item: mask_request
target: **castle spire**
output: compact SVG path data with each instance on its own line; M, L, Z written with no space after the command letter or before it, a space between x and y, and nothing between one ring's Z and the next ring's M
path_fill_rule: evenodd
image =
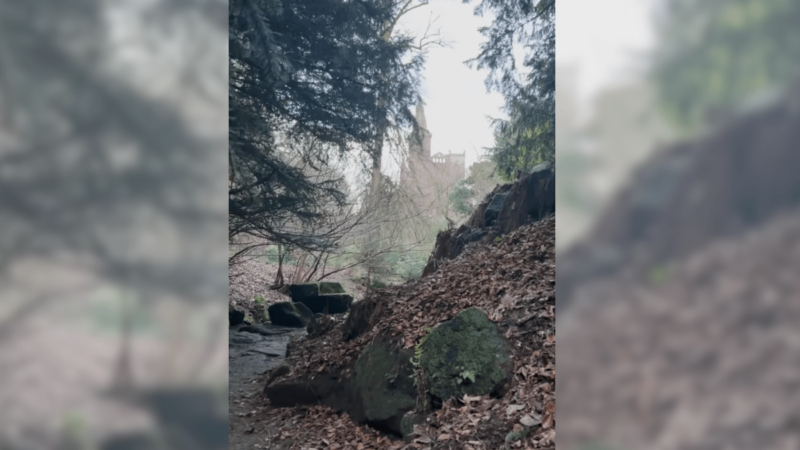
M425 115L424 110L424 101L420 100L420 102L416 107L416 111L415 118L420 127L427 130L427 124Z

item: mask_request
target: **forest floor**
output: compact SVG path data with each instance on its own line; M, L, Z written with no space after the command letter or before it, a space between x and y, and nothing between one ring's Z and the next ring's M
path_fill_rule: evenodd
M470 246L455 260L444 263L438 271L427 277L367 293L362 301L375 301L377 306L371 320L372 328L356 339L341 341L343 319L329 332L312 340L300 331L294 339L277 332L266 337L278 348L292 340L290 356L284 360L292 370L284 378L313 375L345 367L356 359L366 345L380 333L389 336L405 348L413 347L425 333L424 329L451 318L468 307L479 307L496 323L512 348L514 368L510 387L502 397L478 396L448 400L423 423L416 426L410 443L351 421L346 413L338 413L325 406L285 408L274 408L262 393L266 376L255 372L230 389L230 448L315 449L465 449L555 449L555 219L551 216L539 222L525 226L492 243ZM265 355L271 368L277 366L285 358ZM237 275L240 284L245 285L246 275ZM230 292L241 288L233 285ZM259 281L252 284L266 285Z

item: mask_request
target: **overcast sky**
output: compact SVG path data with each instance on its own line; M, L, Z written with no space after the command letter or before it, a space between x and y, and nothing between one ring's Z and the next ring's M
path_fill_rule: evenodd
M557 63L559 67L571 66L577 69L579 95L578 99L586 113L590 98L606 88L631 81L631 77L637 77L646 66L647 52L653 47L654 35L651 17L652 7L655 1L629 0L566 0L558 2L556 15Z
M486 72L468 68L463 62L478 55L480 44L486 40L478 31L479 27L491 25L492 16L477 17L472 13L477 1L465 5L459 0L431 0L428 5L417 9L405 15L398 26L421 37L431 17L437 19L432 28L441 31L442 37L449 45L443 48L434 47L430 49L423 72L422 91L429 130L432 134L432 153L466 152L467 168L486 152L482 148L493 146L494 140L487 116L505 117L501 110L503 103L502 96L495 92L487 93L484 83ZM607 87L627 81L633 69L644 66L646 52L653 45L653 31L650 18L651 2L638 0L566 0L558 2L557 15L557 58L559 66L570 65L578 69L579 97L583 111L588 114L591 97ZM390 174L397 169L392 161L386 161Z
M493 136L487 116L502 117L501 108L503 104L502 96L497 93L487 93L484 83L486 72L468 68L463 62L478 55L480 43L485 41L478 29L491 23L491 17L478 17L473 14L474 4L464 4L459 0L432 0L429 4L408 13L398 25L420 37L423 33L430 18L438 18L432 27L433 31L441 29L441 36L450 44L443 48L434 47L430 49L423 73L422 95L426 103L425 110L429 130L432 134L431 153L466 153L467 168L485 153L483 148L492 146L494 142Z

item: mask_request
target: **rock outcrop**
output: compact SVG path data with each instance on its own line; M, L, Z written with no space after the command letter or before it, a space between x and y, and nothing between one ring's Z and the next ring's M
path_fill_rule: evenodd
M545 163L536 167L529 173L513 184L498 185L476 209L468 221L458 228L443 231L438 234L434 249L422 273L423 277L435 272L443 261L453 259L460 255L468 244L475 242L487 243L524 225L541 219L555 212L555 164Z

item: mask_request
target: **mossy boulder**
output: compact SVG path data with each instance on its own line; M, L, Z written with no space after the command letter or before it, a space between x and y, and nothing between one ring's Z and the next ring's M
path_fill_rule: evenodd
M340 283L336 282L319 282L319 294L342 294L346 292Z
M424 370L430 394L443 400L454 397L459 398L466 394L471 395L499 394L509 380L513 369L509 347L495 324L479 309L471 308L462 312L449 321L441 323L431 331L421 346L420 364Z
M313 328L315 323L314 314L304 304L293 302L281 302L270 305L267 311L269 316L270 322L274 325L278 325L299 328Z
M415 408L417 391L413 381L414 371L410 361L412 353L389 344L384 340L378 339L366 347L355 364L354 370L353 387L362 402L365 420L376 428L399 435L401 435L401 423L404 416L407 412Z

